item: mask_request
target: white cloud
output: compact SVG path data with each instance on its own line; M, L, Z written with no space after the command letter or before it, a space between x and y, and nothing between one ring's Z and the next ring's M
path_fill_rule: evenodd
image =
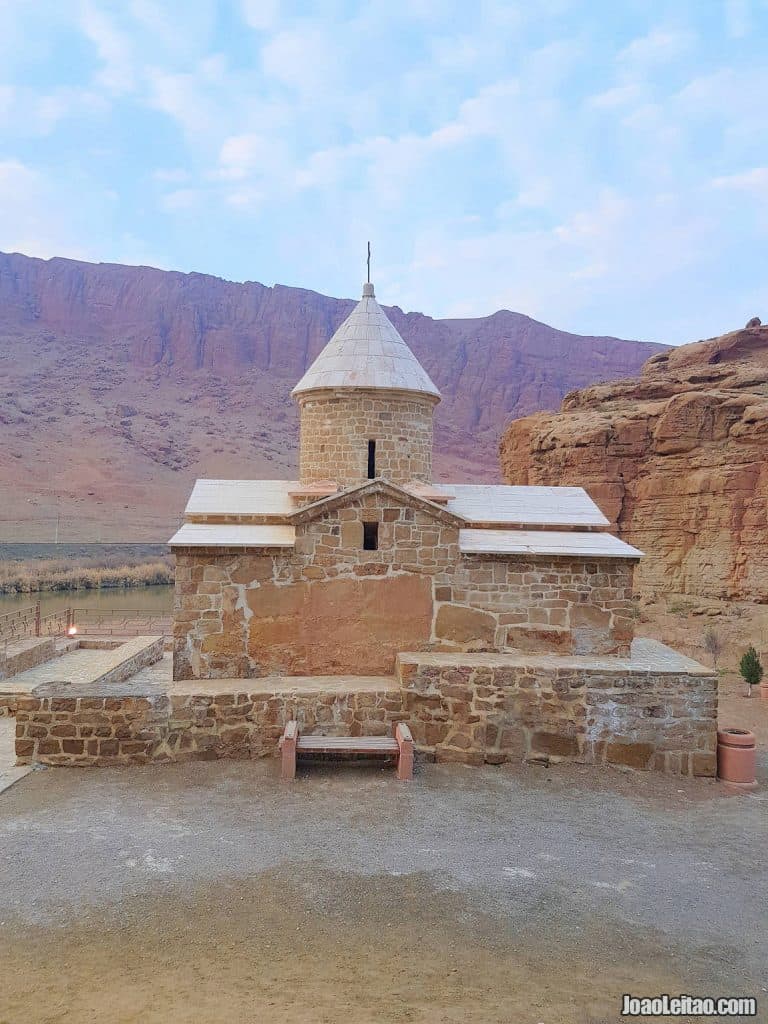
M768 167L757 167L747 171L719 177L712 180L712 185L717 188L747 192L768 199Z
M617 54L617 62L624 65L641 66L651 65L675 60L690 50L695 42L695 35L689 30L655 28L645 35L634 40Z
M611 110L636 104L643 95L643 90L637 82L632 82L613 87L601 93L590 97L588 101L589 106L599 109Z
M183 168L158 168L151 174L155 180L166 183L182 183L188 181L190 177L189 172Z
M203 194L200 190L192 188L180 189L167 193L161 198L160 203L161 207L167 211L174 212L189 210L196 207L199 203Z
M209 135L218 126L217 105L206 89L202 87L199 75L192 73L175 73L156 67L149 70L147 74L149 88L148 101L151 106L163 112L175 120L189 137Z
M222 145L219 156L219 174L223 179L238 180L246 178L255 173L265 173L275 158L275 144L265 137L254 133L228 137Z
M269 39L261 51L261 64L265 74L315 101L334 87L341 85L344 55L338 52L336 37L319 24L306 21L292 28L280 31Z
M97 76L97 80L105 89L116 94L129 93L136 85L136 74L133 47L129 36L118 29L110 18L95 4L86 0L82 1L80 11L80 26L85 35L93 44L102 63L101 69Z
M77 259L94 259L93 252L83 245L74 224L70 223L66 210L73 208L62 199L54 184L38 171L15 159L0 161L0 223L2 227L2 246L5 251L16 251L46 259L55 256L66 256Z
M748 35L751 27L751 0L725 0L724 9L727 34L732 38L742 38Z
M259 31L267 31L273 28L278 24L281 12L281 5L280 0L242 0L242 13L246 24Z

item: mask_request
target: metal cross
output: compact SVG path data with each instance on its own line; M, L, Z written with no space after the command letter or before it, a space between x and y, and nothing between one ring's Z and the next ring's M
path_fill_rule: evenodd
M370 240L367 244L367 282L370 283L370 271L371 249Z

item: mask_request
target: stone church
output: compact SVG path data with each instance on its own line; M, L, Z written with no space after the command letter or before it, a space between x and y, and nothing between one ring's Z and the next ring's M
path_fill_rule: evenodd
M361 300L293 390L300 412L299 480L198 480L188 503L184 523L171 542L177 563L174 620L174 673L168 722L153 726L162 758L273 756L285 724L295 719L305 736L389 736L400 721L408 725L421 756L474 764L567 759L589 764L614 764L686 775L712 775L715 771L717 680L711 671L651 640L633 638L632 578L640 553L611 534L606 519L582 488L493 486L434 481L432 472L433 416L440 394L379 305L368 283Z
M300 411L299 480L198 480L187 505L184 524L171 542L177 558L174 665L175 679L250 678L274 675L392 675L399 652L529 652L586 655L627 655L632 637L632 573L641 553L607 532L609 522L581 488L498 486L434 482L432 473L433 417L440 393L376 301L372 284L364 285L362 299L292 391Z

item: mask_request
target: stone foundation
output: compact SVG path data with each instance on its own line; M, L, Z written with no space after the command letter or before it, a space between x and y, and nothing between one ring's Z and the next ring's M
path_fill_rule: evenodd
M473 764L533 761L572 761L588 764L611 764L683 775L715 776L717 678L708 670L652 641L635 641L632 659L495 655L403 654L398 659L399 678L349 678L269 679L254 687L242 680L174 686L148 693L83 696L52 691L18 699L17 754L21 763L36 762L52 765L108 765L218 758L243 759L276 755L278 740L288 719L297 718L303 731L328 735L390 735L397 721L408 722L422 757Z
M613 764L674 774L716 776L717 678L710 671L651 641L636 641L637 659L583 658L434 655L404 654L398 660L406 714L417 748L434 754L438 760L476 764L526 760L556 761L569 760L587 764Z

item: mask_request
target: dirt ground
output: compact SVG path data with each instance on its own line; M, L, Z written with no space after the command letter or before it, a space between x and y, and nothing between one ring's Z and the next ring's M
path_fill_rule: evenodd
M275 763L211 762L130 769L56 769L35 771L0 795L0 907L0 1022L263 1022L512 1022L516 1024L593 1024L618 1021L621 993L756 994L767 1020L767 802L764 790L733 794L720 784L570 766L484 768L420 765L413 784L397 783L391 771L368 767L307 767L293 786L278 782Z

